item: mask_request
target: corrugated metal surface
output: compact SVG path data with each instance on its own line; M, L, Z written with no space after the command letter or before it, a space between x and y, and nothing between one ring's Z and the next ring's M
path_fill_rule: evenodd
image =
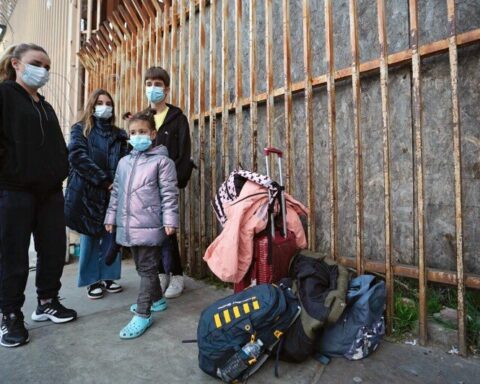
M75 86L75 76L78 69L75 65L75 56L77 48L72 40L72 27L75 27L76 15L76 1L68 0L19 0L16 4L10 17L6 35L2 43L2 50L13 44L25 43L35 43L46 49L51 59L50 82L40 91L53 106L58 116L62 129L66 136L75 117L76 105L76 100L74 96ZM2 8L7 3L2 1Z

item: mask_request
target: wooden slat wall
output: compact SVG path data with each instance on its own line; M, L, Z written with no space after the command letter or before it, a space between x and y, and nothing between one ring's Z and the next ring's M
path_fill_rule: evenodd
M406 49L392 54L387 43L387 26L396 21L389 19L385 0L377 0L376 9L379 49L374 59L360 62L359 5L356 0L349 0L348 12L343 15L349 21L349 66L340 69L335 59L339 43L334 33L337 8L333 0L325 0L322 15L325 29L314 30L311 8L319 5L311 0L302 0L299 4L286 0L247 1L182 0L166 1L161 6L158 1L125 0L103 27L78 53L79 60L89 72L88 91L101 85L115 95L118 113L142 109L146 104L143 92L143 74L149 65L161 65L170 71L172 79L170 99L184 110L190 122L193 156L200 169L193 174L190 186L181 194L181 250L188 272L195 276L207 273L202 258L205 249L218 233L215 217L206 200L214 194L219 183L239 163L252 170L264 169L257 158L263 147L276 143L275 120L281 118L285 126L284 141L286 186L288 191L303 192L310 212L307 228L310 249L320 249L320 241L329 243L330 256L359 272L385 273L388 291L387 306L387 325L391 329L394 312L393 287L394 276L405 276L419 280L420 338L423 345L427 340L427 282L441 282L456 286L458 291L459 350L466 354L465 287L480 288L480 276L464 272L464 258L460 105L458 86L459 70L458 47L480 42L480 29L457 33L455 0L447 0L449 37L421 45L419 41L420 20L417 0L408 1L410 45ZM452 171L454 175L456 242L456 271L427 268L425 240L428 234L425 222L424 159L421 62L426 57L447 53L450 62L453 153ZM393 86L389 81L389 71L398 65L411 69L412 125L414 157L413 179L415 195L415 243L418 265L396 264L393 255L394 239L392 225L394 217L392 147L394 143L391 93ZM383 228L384 244L382 261L367 259L365 255L365 201L364 156L369 144L365 139L362 121L362 75L377 75L381 107L381 131L376 133L382 144L383 216L378 218ZM339 200L337 147L342 144L337 114L338 96L336 91L342 80L351 80L354 163L354 217L352 221L355 249L353 256L341 254L338 245L342 240L338 220ZM319 112L328 122L328 169L322 172L322 180L328 180L329 212L320 212L330 217L327 239L319 239L318 229L321 224L315 221L318 198L315 164L316 155L314 119ZM320 54L326 62L324 73L316 73L312 60L313 44L322 34L326 45ZM283 60L283 79L280 85L275 83L274 73L282 69L275 61L275 49L280 49ZM305 112L299 122L295 120L295 96L302 93ZM314 89L326 94L326 109L321 111L314 107ZM304 56L293 58L292 32L302 34L296 41ZM301 10L301 28L292 28L292 7ZM293 82L293 64L301 62L302 75ZM276 6L281 7L281 30L273 16ZM282 101L284 116L276 116L275 105ZM304 169L294 162L298 155L306 159ZM305 142L296 142L296 130L302 130ZM257 50L260 40L264 42L263 62ZM265 31L257 31L258 22L265 21ZM262 7L265 20L258 20Z

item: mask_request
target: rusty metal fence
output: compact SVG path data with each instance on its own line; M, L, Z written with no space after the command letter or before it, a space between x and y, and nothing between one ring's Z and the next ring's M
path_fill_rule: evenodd
M460 352L466 354L465 287L480 289L479 269L464 270L464 219L465 215L462 168L462 126L460 121L458 49L480 43L480 25L459 34L455 0L446 0L447 18L437 21L447 26L447 36L421 45L418 0L410 0L404 5L407 11L407 48L393 53L389 46L388 23L395 23L395 19L387 17L387 5L394 8L394 2L368 1L368 12L375 12L374 22L368 27L375 31L379 48L373 58L362 61L359 38L359 3L355 0L345 0L341 17L346 21L349 65L338 67L335 62L338 36L334 20L334 1L250 1L125 0L83 47L78 54L89 75L88 89L105 88L113 93L118 113L142 110L146 105L142 75L150 65L160 65L169 71L172 79L170 101L185 111L191 124L192 152L200 168L181 197L181 249L189 274L205 275L202 253L219 231L208 202L219 184L233 168L240 166L264 172L259 158L262 147L272 145L284 148L286 157L287 192L301 196L310 210L307 225L310 248L329 252L331 257L359 272L377 272L385 275L388 290L387 307L388 329L392 329L394 276L403 276L419 280L419 329L421 343L427 342L427 282L438 282L456 286L458 291L458 323ZM452 141L450 159L453 176L454 234L452 239L456 270L427 266L426 240L432 228L426 225L425 173L428 168L425 158L424 105L422 87L423 62L433 55L448 62L450 102L442 107L451 111L451 120L444 122ZM409 123L411 138L412 243L414 257L408 262L400 262L394 256L393 213L397 203L392 186L393 178L392 136L392 107L401 95L392 92L391 78L399 67L407 71L411 83L407 90L411 101ZM375 203L383 207L375 221L382 223L382 243L368 246L369 252L374 248L383 255L382 260L369 257L365 248L371 233L366 230L365 203L369 196L365 173L374 165L365 163L367 154L373 150L367 138L362 84L373 81L380 89L380 129L375 132L381 143L380 170L381 198ZM340 163L338 150L343 146L344 117L339 118L338 108L348 89L352 138L350 164ZM350 195L339 189L339 178L345 178L344 168L351 170L353 185ZM301 29L292 45L293 5L300 13ZM323 30L311 28L313 14L311 8L321 12ZM311 60L324 60L324 72L316 75ZM344 202L352 201L352 214L345 224ZM292 62L301 60L302 72L293 78ZM314 99L319 93L327 109L321 109ZM320 134L317 122L320 114L326 130ZM313 45L321 38L325 42L320 53ZM353 245L352 252L345 252L348 236ZM264 85L259 86L259 74L264 74ZM478 249L472 257L472 263L479 258ZM478 130L474 139L480 141ZM352 227L345 232L345 225Z

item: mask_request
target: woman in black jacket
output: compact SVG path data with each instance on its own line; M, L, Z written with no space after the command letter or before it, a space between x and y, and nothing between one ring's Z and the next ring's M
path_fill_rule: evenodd
M115 293L122 291L122 287L114 281L120 278L121 270L121 260L118 256L113 263L106 264L105 260L108 251L114 242L114 235L107 233L104 229L103 223L116 170L119 161L127 152L127 135L125 131L114 126L115 112L113 100L110 94L102 89L97 89L91 94L80 121L72 126L69 147L69 159L71 167L66 194L65 213L67 225L81 234L78 287L87 286L87 296L92 299L98 299L103 297L104 291Z
M14 347L27 343L29 339L21 309L25 299L24 293L29 273L29 257L28 253L30 238L33 233L37 254L36 281L38 306L31 318L36 321L50 320L56 323L72 321L78 316L75 311L64 307L58 299L66 251L66 240L62 183L68 172L67 150L58 119L52 107L37 91L49 80L50 58L42 47L32 44L21 44L8 48L0 60L0 270L0 307L2 314L0 345L7 347Z

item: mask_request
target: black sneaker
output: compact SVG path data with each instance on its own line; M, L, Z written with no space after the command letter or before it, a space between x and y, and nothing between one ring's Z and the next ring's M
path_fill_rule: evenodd
M103 286L106 291L110 293L117 293L122 291L123 290L122 286L116 283L115 281L111 280L107 280L103 281Z
M27 330L24 324L24 317L22 312L18 311L13 313L3 314L2 319L0 330L1 335L0 344L5 347L16 347L20 346L29 342L29 335Z
M58 297L51 300L51 302L41 305L40 300L37 308L35 312L33 312L31 318L35 321L45 321L50 320L55 323L65 323L76 319L77 315L76 311L64 307L59 301Z
M104 294L103 290L103 286L101 282L97 282L87 287L87 296L91 299L98 299L102 298Z

